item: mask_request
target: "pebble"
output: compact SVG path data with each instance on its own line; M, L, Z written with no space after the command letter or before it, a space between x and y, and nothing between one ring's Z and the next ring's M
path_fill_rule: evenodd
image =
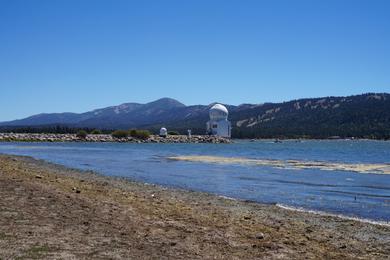
M72 190L77 193L81 193L81 192L78 188L74 187L73 188Z
M259 233L255 236L257 237L255 238L260 240L265 238L265 235L263 233Z

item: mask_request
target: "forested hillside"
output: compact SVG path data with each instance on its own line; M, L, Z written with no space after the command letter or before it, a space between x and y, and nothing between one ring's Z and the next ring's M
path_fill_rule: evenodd
M281 103L245 104L238 106L226 105L229 111L229 119L232 123L232 133L234 138L322 138L337 137L344 138L349 137L383 139L390 139L390 94L384 93L369 93L360 95L344 97L331 97L299 99ZM99 109L80 114L70 113L42 114L19 120L0 123L0 131L31 132L41 131L58 132L75 131L80 128L109 130L118 129L141 128L150 130L156 133L163 126L171 130L185 134L189 128L195 134L205 134L205 125L208 120L208 111L213 104L205 105L187 106L173 99L164 98L147 104L127 103L122 105Z

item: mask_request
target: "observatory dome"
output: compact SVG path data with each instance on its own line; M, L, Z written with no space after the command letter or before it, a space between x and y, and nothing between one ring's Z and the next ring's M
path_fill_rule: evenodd
M209 115L211 120L219 121L220 120L226 120L228 116L228 111L226 107L220 104L215 104L209 111Z
M159 134L162 138L163 137L167 136L167 129L164 127L163 126L160 130Z

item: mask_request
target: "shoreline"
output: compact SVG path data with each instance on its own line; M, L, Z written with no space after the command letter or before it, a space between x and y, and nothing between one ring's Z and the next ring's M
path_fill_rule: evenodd
M73 169L28 157L5 155L0 155L0 209L0 258L33 258L32 253L39 258L125 258L130 256L137 258L239 258L351 258L382 259L390 255L390 227L326 215L318 215L308 212L300 212L271 205L242 201L205 193L168 188L152 184L145 184L117 177L109 177L94 173Z
M390 222L381 220L375 220L366 218L362 218L344 215L340 214L336 214L323 211L306 209L304 208L291 206L277 203L276 206L282 209L293 211L306 213L328 217L341 218L339 219L346 220L355 221L359 222L366 223L373 225L377 225L386 227L390 227Z

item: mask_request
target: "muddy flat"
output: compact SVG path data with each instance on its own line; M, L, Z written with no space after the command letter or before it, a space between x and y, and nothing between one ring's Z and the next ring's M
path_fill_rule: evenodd
M93 173L71 169L26 157L0 155L0 259L293 259L388 259L390 254L390 227L330 216L324 216L287 210L274 206L233 200L203 193L171 189L129 181L124 179L106 177Z

